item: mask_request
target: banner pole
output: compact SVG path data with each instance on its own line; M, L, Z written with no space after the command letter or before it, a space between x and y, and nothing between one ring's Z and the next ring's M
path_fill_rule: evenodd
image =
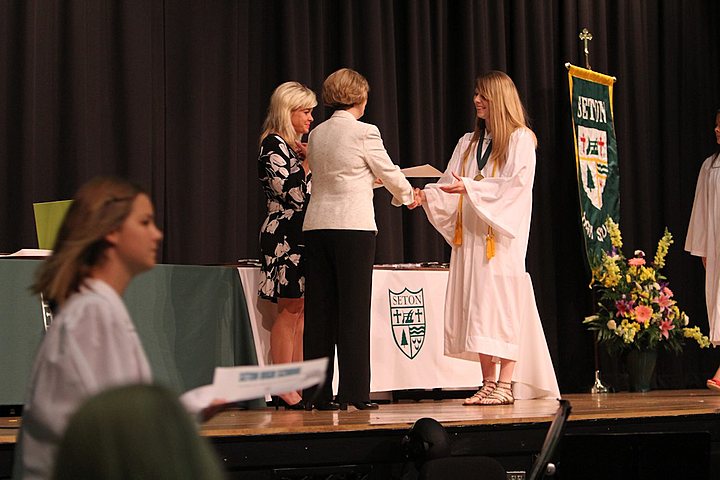
M591 41L593 38L592 34L586 29L588 28L584 28L579 35L579 39L583 41L584 45L585 65L585 69L591 70L589 60L589 56L588 41Z

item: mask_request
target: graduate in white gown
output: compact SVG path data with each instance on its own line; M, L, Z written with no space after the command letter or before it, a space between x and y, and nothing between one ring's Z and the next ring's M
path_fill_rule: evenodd
M697 183L692 212L685 244L685 250L696 256L701 257L706 270L705 292L709 326L709 339L713 345L720 345L720 147L717 152L705 160L701 168ZM707 387L720 392L720 367L714 376L707 381ZM720 109L716 114L714 131L717 144L720 145Z
M458 142L446 171L438 182L415 192L429 220L452 247L452 251L445 306L445 355L481 362L483 379L481 390L465 401L465 405L507 405L518 399L559 397L559 389L535 301L532 283L525 266L532 207L532 191L534 179L536 137L526 124L525 113L514 84L505 73L494 71L477 78L473 100L476 108L477 118L475 131L464 135Z
M147 194L131 183L113 178L99 178L88 183L78 191L60 230L53 254L40 268L34 290L50 302L56 314L36 354L23 413L21 434L15 464L14 478L37 479L51 478L57 448L70 417L83 401L101 391L114 386L152 382L151 369L134 325L120 296L134 276L153 267L162 234L155 224L153 207Z

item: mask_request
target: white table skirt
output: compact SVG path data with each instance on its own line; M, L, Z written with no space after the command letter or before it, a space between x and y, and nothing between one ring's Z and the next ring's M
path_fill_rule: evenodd
M481 381L480 363L447 357L443 354L444 312L445 293L448 274L447 270L409 269L376 269L373 274L373 284L371 326L371 392L411 389L454 388L475 388ZM259 365L270 364L270 330L276 314L276 306L270 302L259 298L257 292L260 276L258 267L238 267L248 307Z

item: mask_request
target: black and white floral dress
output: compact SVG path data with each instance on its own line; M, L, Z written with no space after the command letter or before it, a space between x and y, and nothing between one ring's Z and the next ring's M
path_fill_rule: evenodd
M300 160L296 154L279 135L270 134L263 141L260 147L258 166L259 179L267 199L268 214L260 229L261 277L259 288L259 296L277 302L277 298L300 298L304 296L305 283L303 254L304 244L302 229L306 208L310 198L311 175L305 173Z

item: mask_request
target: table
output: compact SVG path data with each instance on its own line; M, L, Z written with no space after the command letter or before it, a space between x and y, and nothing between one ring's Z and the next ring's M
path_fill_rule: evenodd
M257 361L243 290L235 268L174 265L158 265L154 269L135 278L125 293L124 299L147 354L155 380L179 392L212 382L215 366L256 365ZM41 260L0 259L0 405L19 405L23 403L27 381L30 375L34 355L44 333L41 304L38 297L30 293L34 272ZM251 407L263 404L259 401L251 403Z
M476 388L481 380L481 371L479 363L447 357L443 354L444 346L444 311L445 295L448 273L447 269L388 269L375 267L373 274L371 325L371 392L380 392L411 389L451 388ZM248 304L249 315L253 331L258 363L262 365L270 363L270 330L276 314L276 306L270 302L259 298L257 292L260 276L259 268L239 266L238 270Z

